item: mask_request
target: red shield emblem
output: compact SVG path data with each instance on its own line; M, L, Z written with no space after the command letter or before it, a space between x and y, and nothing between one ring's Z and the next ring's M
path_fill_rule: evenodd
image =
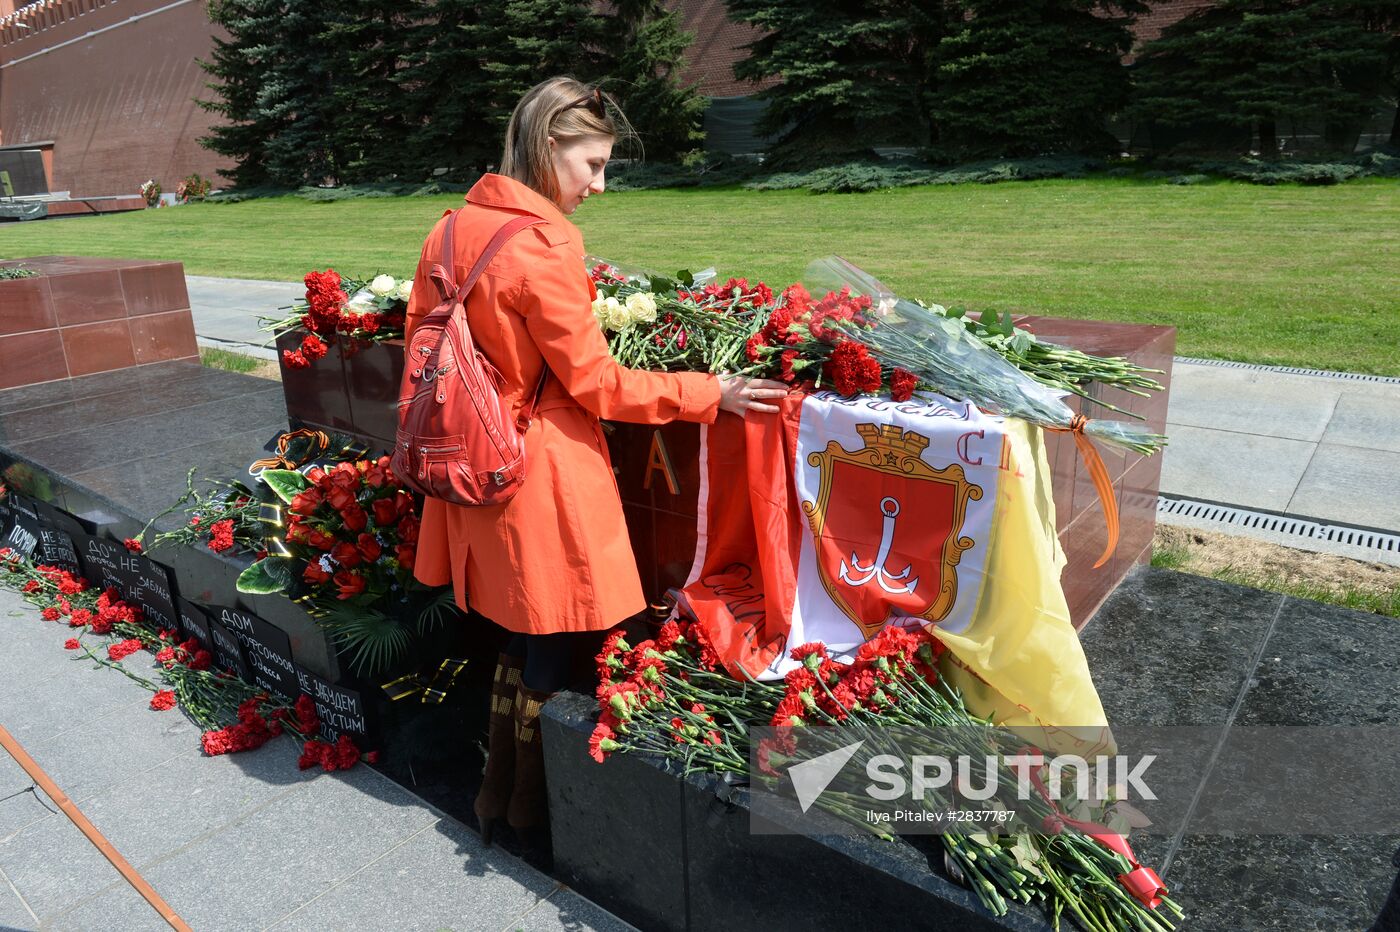
M813 531L818 568L828 595L869 639L895 614L938 621L950 611L958 594L956 569L962 553L975 542L961 533L968 501L982 498L982 489L968 482L959 464L936 470L921 459L928 438L890 425L862 424L856 426L867 446L852 453L833 440L824 452L811 454L808 462L820 468L819 501L802 503Z

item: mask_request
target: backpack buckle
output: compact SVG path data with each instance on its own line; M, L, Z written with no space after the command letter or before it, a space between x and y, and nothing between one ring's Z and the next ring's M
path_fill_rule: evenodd
M493 473L493 478L497 486L504 485L505 481L504 470L499 470Z

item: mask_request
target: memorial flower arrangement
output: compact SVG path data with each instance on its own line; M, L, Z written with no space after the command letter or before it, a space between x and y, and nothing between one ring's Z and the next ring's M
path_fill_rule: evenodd
M793 749L794 731L820 725L937 726L992 730L990 723L972 716L936 671L943 645L925 630L887 627L862 646L850 664L834 661L820 642L795 647L790 656L801 663L780 682L739 682L726 673L700 625L670 620L652 638L631 646L620 631L610 634L597 658L599 719L590 740L590 754L601 763L614 753L643 753L674 760L688 772L728 773L750 782L772 781ZM940 836L951 874L967 883L994 914L1006 914L1009 901L1040 904L1057 922L1063 913L1091 932L1121 929L1168 930L1174 927L1165 914L1182 915L1150 870L1137 864L1118 832L1133 822L1136 811L1119 802L1102 808L1108 844L1084 832L1088 823L1067 816L1047 800L1032 800L1046 832L948 832ZM888 833L866 817L867 798L828 789L817 797L816 804L837 817L888 838ZM767 724L778 730L751 749L750 727ZM750 768L750 750L757 761L757 774Z
M259 518L261 497L241 481L203 480L204 489L197 488L195 481L197 469L191 469L187 475L186 492L169 507L151 519L137 536L123 541L128 549L138 553L166 546L203 546L217 553L252 553L260 556L265 553L265 529ZM146 538L157 521L167 515L179 511L183 513L186 522L172 530L159 533L146 542Z
M78 651L98 665L117 670L153 693L148 707L157 712L181 708L202 729L201 746L211 756L254 749L283 734L294 736L302 745L299 768L318 766L325 770L347 769L362 760L375 763L377 752L362 753L344 734L333 744L320 739L320 724L314 701L304 694L293 703L274 697L225 670L215 669L213 656L193 638L183 638L175 630L159 630L146 621L140 608L124 602L115 590L97 591L87 580L59 567L38 565L8 548L0 548L0 584L20 592L27 601L41 608L41 619L66 625L74 634L63 643L66 650ZM150 653L157 683L123 661L143 651Z
M290 306L290 315L275 319L264 319L265 327L278 335L295 330L304 332L300 346L295 350L283 350L282 365L293 369L309 367L326 355L338 332L356 341L376 342L402 337L407 303L412 287L412 278L399 279L387 274L378 274L366 280L344 278L332 268L323 272L313 271L305 275L306 298Z
M964 314L899 298L870 276L835 256L810 265L807 280L829 286L812 293L800 282L775 293L767 284L734 277L723 283L681 272L675 279L622 270L614 264L592 259L590 271L599 295L593 309L608 336L610 350L620 363L634 368L726 372L828 386L845 395L887 392L897 401L909 400L917 390L931 390L996 412L1021 417L1051 429L1075 431L1147 455L1161 448L1166 439L1129 424L1079 418L1061 399L1069 392L1119 412L1117 407L1090 397L1085 386L1097 381L1140 395L1161 387L1146 370L1119 358L1096 357L1038 341L1008 318L971 321Z
M412 576L420 523L414 497L398 484L386 456L297 469L266 469L260 478L281 503L263 516L268 554L244 571L237 582L239 591L255 594L280 592L301 603L338 645L350 655L351 667L366 675L382 673L406 651L414 633L422 634L438 623L452 598L450 589L425 587Z

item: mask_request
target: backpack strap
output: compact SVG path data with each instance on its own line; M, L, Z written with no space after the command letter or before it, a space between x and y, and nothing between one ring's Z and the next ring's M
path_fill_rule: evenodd
M453 231L458 221L461 207L449 216L444 232L440 262L433 266L430 275L441 291L444 305L424 318L423 324L433 323L445 325L459 304L465 310L466 298L494 257L509 239L526 228L543 223L542 219L526 215L514 218L498 229L476 261L467 277L459 287L455 284L455 257ZM549 370L545 364L527 413L522 412L522 428L528 427L536 412ZM456 298L450 304L448 298Z

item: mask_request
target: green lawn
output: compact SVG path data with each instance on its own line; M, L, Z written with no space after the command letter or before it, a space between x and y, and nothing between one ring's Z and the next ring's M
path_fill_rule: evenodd
M964 307L1176 325L1180 354L1400 375L1400 181L1373 179L1334 187L1256 186L1227 182L1180 186L1120 178L910 188L850 196L709 189L612 193L586 204L576 216L591 252L625 263L666 271L710 265L780 285L797 279L809 258L838 252L908 296ZM69 253L178 259L196 274L296 280L311 268L335 267L356 274L411 272L424 232L457 196L355 200L321 204L286 198L0 226L0 257Z

